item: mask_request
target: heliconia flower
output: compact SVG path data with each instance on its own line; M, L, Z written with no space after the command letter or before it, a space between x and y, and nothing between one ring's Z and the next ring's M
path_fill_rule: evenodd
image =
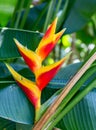
M13 76L17 83L25 93L26 94L28 98L35 107L35 112L36 112L35 116L37 119L38 114L38 110L39 110L41 105L40 101L41 97L41 93L42 91L50 81L56 74L60 68L63 63L68 59L69 55L69 54L59 61L51 65L47 66L42 66L42 61L45 59L55 46L58 41L62 35L64 31L65 30L60 31L60 32L55 34L57 19L55 19L51 25L49 27L44 36L41 40L40 43L35 51L36 52L34 52L26 47L25 47L21 44L15 38L14 40L18 49L20 53L31 70L34 73L35 77L35 82L33 82L30 80L25 78L16 72L9 64L5 63L7 67Z
M58 41L64 32L66 30L63 30L60 32L56 34L55 34L57 19L57 17L49 27L44 36L41 40L40 43L37 48L35 52L34 52L26 47L25 47L21 44L15 39L14 40L17 46L20 53L29 67L32 71L34 73L40 68L43 60L45 59L55 46Z
M35 109L40 109L41 104L40 103L41 91L33 81L32 83L32 81L25 78L19 74L7 63L5 63L7 67L16 81L18 85L19 85L26 95L30 101L35 107Z
M60 68L61 66L68 57L67 55L66 57L65 57L61 60L55 63L48 66L42 67L37 71L35 75L36 77L36 81L37 85L41 91L43 90L50 81L56 74Z

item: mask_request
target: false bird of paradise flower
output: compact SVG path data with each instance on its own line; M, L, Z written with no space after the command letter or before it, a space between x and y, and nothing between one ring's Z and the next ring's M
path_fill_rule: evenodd
M64 30L60 31L60 32L55 34L57 19L58 18L56 18L51 25L50 25L45 34L41 40L37 48L34 52L25 47L21 44L15 38L14 40L19 51L21 55L24 59L26 63L34 74L35 75L35 79L36 81L34 82L24 77L19 74L7 63L5 63L7 67L11 73L13 77L16 81L18 85L24 92L32 104L34 105L35 109L35 122L37 119L38 113L40 109L41 105L41 101L40 103L41 97L41 93L42 91L50 81L55 75L57 73L61 66L68 57L68 56L65 57L59 61L51 65L46 66L42 66L42 61L45 59L55 46L58 41L64 32Z

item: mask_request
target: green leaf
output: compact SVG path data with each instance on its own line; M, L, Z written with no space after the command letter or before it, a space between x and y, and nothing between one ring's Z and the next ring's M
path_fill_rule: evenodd
M17 125L13 122L12 121L1 118L0 119L0 130L15 130L16 126Z
M8 119L12 121L26 124L33 124L34 113L34 109L32 105L31 105L22 91L16 84L11 84L13 85L7 85L7 87L1 88L0 91L0 99L3 99L1 100L0 101L0 117L5 118L3 119Z
M3 99L1 100L0 101L0 117L7 119L10 119L12 121L25 124L33 124L34 118L34 109L33 107L28 100L20 88L14 83L13 82L9 83L4 82L5 80L10 81L14 81L7 69L4 65L4 64L1 63L0 66L0 85L0 99ZM63 69L62 68L63 73L67 74L67 71L69 74L69 70L74 67L73 71L71 72L67 78L64 75L65 81L62 77L61 82L60 81L61 75L60 74L61 72L56 75L55 80L53 79L50 83L46 89L45 88L42 94L42 103L43 103L51 97L57 90L65 85L72 74L74 74L77 70L77 68L79 68L81 64L75 64L73 65L68 66L70 67L65 68L65 73ZM26 66L18 64L16 65L13 64L13 67L20 73L26 77L26 71L27 73L27 78L32 79L33 81L34 77L31 73ZM61 83L62 81L63 85L59 83ZM56 88L55 86L56 84Z
M0 89L0 99L3 99L1 100L0 101L0 117L5 118L3 119L8 119L12 121L24 124L32 124L33 126L34 118L34 108L33 106L28 100L20 88L15 84L9 84L11 85L6 84L6 87L1 88ZM53 90L52 89L46 88L43 93L42 98L42 102L43 102L49 98L56 90L51 91ZM0 86L1 87L2 83Z
M33 30L37 31L37 30L41 32L43 29L44 23L48 9L48 4L50 3L47 4L46 2L45 4L41 4L37 6L35 6L31 9L30 10L30 11L27 18L24 28L25 29L29 30Z
M6 23L7 25L10 18L11 18L15 7L17 2L17 0L0 0L0 25L2 26L6 26Z
M33 32L31 31L27 31L14 29L2 28L0 31L0 60L4 60L9 59L20 57L19 53L18 52L17 48L13 40L13 38L19 39L18 40L19 42L24 45L33 50L35 50L42 36L40 33Z
M63 121L63 122L66 127L66 129L77 130L77 129L79 130L83 129L81 130L85 129L83 130L95 130L96 126L95 119L96 121L96 99L95 101L96 97L96 89L94 89L86 95L83 99L83 100L80 101L71 111L66 114L62 121ZM93 88L95 84L96 84L96 79L94 83L95 83L94 85L93 83ZM75 103L77 99L76 99L77 97L75 97L75 101L74 101ZM64 108L68 110L68 106L67 108ZM89 87L92 88L92 86ZM87 90L89 91L90 90L86 89Z
M0 130L31 130L32 129L32 125L28 125L27 123L27 125L13 122L9 120L1 118L0 119Z
M71 7L71 10L69 12L64 24L63 23L63 27L66 27L67 28L66 33L70 33L75 32L78 30L79 30L84 27L86 23L88 23L91 17L96 11L96 0L90 0L92 1L88 0L75 0L75 4L74 2L73 7Z
M8 119L15 122L23 124L18 126L23 127L22 125L25 124L32 124L33 126L34 116L34 109L32 105L28 100L20 88L14 83L9 84L5 82L4 84L4 82L0 84L1 89L0 90L0 98L3 100L0 100L0 117L5 118L3 119ZM78 64L73 64L68 66L63 69L60 70L60 71L55 77L49 84L47 88L43 91L42 96L42 103L44 103L42 107L41 108L41 115L51 103L52 103L59 93L59 92L55 93L60 87L61 88L64 87L70 78L75 74L82 64L83 63L76 63ZM25 65L16 64L15 66L13 63L13 67L20 73L26 77L26 73L28 70L27 77L27 78L34 79L34 77ZM4 64L0 64L0 72L1 70L0 77L0 82L4 79L3 81L10 78L10 80L13 80L8 71L5 67ZM89 83L88 81L83 85L85 86ZM51 102L49 98L50 97L51 97L52 95ZM53 96L53 92L55 94ZM46 102L44 101L49 100ZM96 76L95 74L94 77Z
M64 0L62 0L62 3L60 9L56 15L62 20L60 21L59 19L58 22L59 27L57 27L59 31L62 28L67 28L66 31L66 33L70 33L75 32L79 30L85 26L91 19L92 15L96 12L96 0L83 0L85 1L81 0L75 0L71 1L69 0L69 2ZM30 30L30 29L35 30L37 30L42 31L44 23L48 11L48 7L45 11L44 9L46 8L44 8L47 4L48 1L43 4L41 4L37 6L35 6L31 9L30 10L26 23L24 28ZM54 12L55 14L56 7L55 3L54 6ZM39 20L38 24L36 24L39 16L41 16ZM42 11L42 16L41 14ZM64 14L61 13L63 12ZM60 16L62 15L63 17ZM66 3L66 7L65 5ZM65 10L64 8L65 6Z
M32 125L28 125L17 123L16 124L16 130L32 130Z
M19 73L25 77L30 79L34 80L34 76L32 72L28 67L29 66L27 66L23 64L18 63L14 62L16 63L10 65ZM5 63L0 62L0 84L2 81L2 83L6 84L6 82L4 83L4 81L8 81L6 80L10 81L10 83L13 83L13 80L11 73L10 73L4 64ZM19 62L20 62L20 61L19 60ZM14 80L14 82L15 82L15 81ZM11 82L11 81L12 81L12 82Z

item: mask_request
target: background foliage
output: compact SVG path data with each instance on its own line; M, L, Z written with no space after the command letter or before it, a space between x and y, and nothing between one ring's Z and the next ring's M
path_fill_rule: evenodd
M44 64L51 64L56 61L62 58L65 54L71 50L73 51L67 64L71 64L72 64L62 69L56 76L49 84L47 88L44 91L42 95L42 104L59 89L65 86L70 79L77 71L80 67L82 63L73 64L72 63L84 61L86 57L95 46L96 40L96 0L72 0L74 1L66 0L37 0L39 1L31 0L20 0L22 1L16 0L0 0L0 42L0 100L0 116L0 128L1 130L5 128L8 130L19 130L21 129L26 130L26 129L30 130L33 124L34 114L34 109L33 107L22 92L18 87L4 65L2 61L7 60L7 62L13 63L13 67L23 75L28 78L34 80L34 76L26 66L22 60L14 43L13 38L17 38L20 42L29 48L35 50L47 27L54 19L54 18L58 16L57 32L64 28L67 28L64 34L54 50L44 62ZM96 113L95 109L96 107L95 102L96 90L94 89L78 104L57 124L57 127L67 130L75 130L79 129L90 130L96 130L96 125L95 121L96 119ZM82 86L87 86L90 80L88 79ZM94 79L96 76L94 72ZM53 95L53 100L55 97ZM25 115L26 111L28 113ZM87 119L87 124L85 123Z

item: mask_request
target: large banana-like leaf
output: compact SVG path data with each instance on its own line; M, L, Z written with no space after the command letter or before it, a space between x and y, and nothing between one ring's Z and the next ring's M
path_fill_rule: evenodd
M18 125L17 123L17 128L26 128L29 130L30 130L30 123L32 126L34 119L34 109L22 91L15 83L7 69L5 68L4 64L1 63L0 66L0 88L0 99L3 99L1 100L0 101L0 117L1 117L8 120L8 124L9 120L12 121L19 123ZM66 115L60 123L58 123L58 127L63 128L61 129L65 128L65 130L70 129L76 130L80 128L81 130L84 126L84 130L88 130L86 129L92 130L90 129L95 130L96 126L95 125L96 116L95 105L96 104L95 101L96 91L94 90L93 90L79 103ZM44 103L48 98L49 100L46 105L46 102L43 106L41 110L41 113L45 111L45 110L54 100L58 95L60 93L56 93L56 94L52 96L52 95L57 90L60 88L61 88L66 85L66 84L71 77L75 74L82 64L81 63L70 65L60 70L60 71L48 85L48 87L43 91L42 96L42 103ZM30 71L25 65L13 64L13 66L14 68L25 76L27 71L27 78L34 80L34 76ZM90 79L83 85L85 86L88 84L91 79ZM95 73L91 78L95 77L96 75ZM49 97L51 96L53 97L50 100ZM87 126L86 124L86 119L88 124ZM45 109L44 106L46 106L47 107ZM23 125L26 124L25 126ZM71 121L71 125L70 123Z
M78 130L76 129L81 130L81 129L84 130L95 130L96 126L95 119L96 121L96 109L95 111L96 106L95 103L96 105L96 100L93 99L96 98L96 90L91 91L85 98L84 96L84 98L81 102L76 105L64 118L58 123L57 127L62 129L67 130L71 129L72 130ZM20 130L22 128L24 130L31 130L31 127L33 127L29 124L23 125L25 124L15 123L13 122L8 120L2 119L0 119L0 128L1 130L5 128L7 129L5 130Z
M88 0L83 0L85 1L81 0L75 0L75 1L72 7L70 8L69 6L68 16L66 16L65 23L64 22L63 27L65 27L68 29L66 30L68 34L69 33L75 32L81 29L90 21L92 16L96 11L96 0L90 0L92 1ZM72 1L69 2L72 3Z
M32 32L33 31L28 31L13 29L4 28L0 29L0 60L10 59L11 57L11 59L14 58L20 57L19 53L18 52L17 48L13 40L13 38L15 38L19 40L21 44L23 44L29 48L33 50L35 50L42 36L40 33Z
M65 125L65 130L96 130L96 122L95 124L96 118L96 108L95 110L96 106L96 89L95 89L92 91L84 97L84 99L79 102L60 122L57 126L62 129L64 128Z
M32 130L32 125L28 125L24 124L16 123L16 130Z
M0 119L0 130L5 130L3 129L10 130L15 130L16 126L16 123L12 122L12 121L1 118Z
M24 94L21 89L17 86L15 82L13 82L13 79L8 72L4 66L4 65L1 64L0 68L2 69L0 71L4 73L0 73L0 99L3 99L1 100L0 101L0 117L7 119L10 119L12 121L25 124L33 124L34 118L34 109L33 107ZM43 91L42 96L42 103L43 103L55 92L60 88L62 88L72 76L77 71L81 64L75 64L67 67L58 73L54 79L50 82L47 88ZM20 72L18 73L21 73L26 76L26 72L28 69L27 77L33 80L34 80L34 76L32 76L28 68L24 67L25 66L21 67L20 65L14 66L13 64L13 67L17 68L16 70ZM65 74L64 76L62 75L61 83L60 81L61 75L59 75L63 72ZM73 71L70 73L70 70L72 67ZM69 73L68 77L66 77L66 74ZM56 98L56 95L55 96Z
M6 76L3 72L2 75L0 78L0 82L2 82L3 80L3 83L0 84L1 89L0 90L0 99L3 99L1 100L0 101L0 117L2 117L2 118L16 122L20 123L18 124L17 125L18 129L21 128L26 128L29 130L31 126L28 126L31 124L32 126L34 119L34 109L26 97L22 92L22 91L16 84L11 82L11 84L6 84L6 82L4 83L4 81L1 77L5 78L4 77L9 79L10 75L10 74L5 71L6 72ZM60 123L58 123L58 127L62 128L63 130L65 127L65 130L70 129L78 130L83 128L84 126L84 130L88 130L86 129L92 130L90 129L95 130L95 120L96 118L95 113L96 115L95 106L95 101L96 91L94 90L93 90L79 103L66 115ZM61 88L66 85L67 81L73 76L81 65L82 64L72 64L74 65L70 65L61 70L49 84L47 88L43 91L42 98L42 103L46 101L56 90L57 89ZM42 107L41 112L45 110L52 102L57 97L59 93L56 94L51 97L47 103L47 104L46 108L42 108L45 106ZM26 66L22 68L20 65L15 66L16 69L21 73L25 75L26 70L28 70L28 68L26 68ZM29 70L29 78L34 79ZM87 126L86 124L86 119L88 124ZM13 79L11 77L9 81ZM88 82L88 81L84 84L86 85ZM1 85L5 84L5 87ZM3 69L5 69L4 67L3 65ZM67 76L66 78L66 74L68 74ZM25 126L22 124L26 124ZM69 71L72 70L71 72ZM20 68L18 67L20 66ZM70 123L71 121L71 125ZM56 89L53 89L54 88ZM46 106L46 103L45 104Z
M4 129L9 130L22 130L20 129L25 130L31 130L32 129L32 125L27 125L14 122L7 119L0 118L0 130L6 130Z

